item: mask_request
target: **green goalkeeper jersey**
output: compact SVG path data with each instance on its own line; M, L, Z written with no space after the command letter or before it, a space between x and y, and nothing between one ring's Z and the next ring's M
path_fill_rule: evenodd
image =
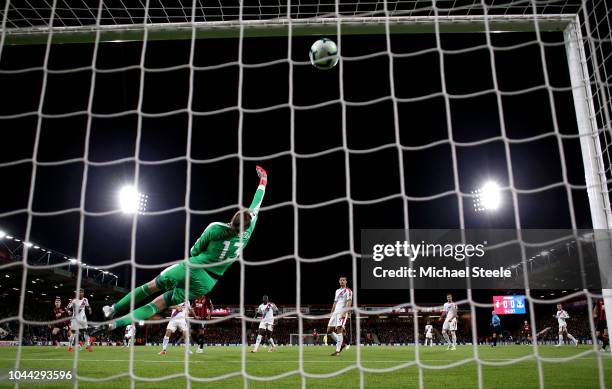
M260 185L255 194L249 209L251 216L251 222L249 227L240 235L233 234L229 225L225 223L215 222L209 224L200 237L193 246L190 251L190 256L189 261L193 264L213 264L218 263L218 265L202 268L215 278L219 278L232 264L239 256L242 249L246 247L253 232L258 218L259 211L265 192L265 185Z

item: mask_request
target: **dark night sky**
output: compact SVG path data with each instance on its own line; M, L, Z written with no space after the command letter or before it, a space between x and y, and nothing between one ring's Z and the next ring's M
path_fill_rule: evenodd
M311 259L349 249L349 205L346 199L346 178L350 175L352 200L372 200L400 193L398 150L393 146L374 152L349 154L350 174L345 168L345 151L339 150L312 158L296 158L297 203L306 206L340 198L335 204L298 210L299 256ZM249 203L257 184L254 166L260 162L270 173L264 207L292 201L292 156L266 157L290 150L291 110L285 106L259 113L251 110L289 103L289 64L285 63L243 68L243 154L254 160L243 161L245 206ZM136 69L116 70L139 64L143 42L100 44L97 68L116 71L97 74L92 112L119 116L92 119L89 153L90 162L105 162L135 156L138 115L129 111L138 109L140 71ZM499 90L522 92L502 98L507 137L515 140L555 131L535 34L492 34L495 51ZM204 160L238 153L238 65L195 71L193 97L192 160ZM451 145L445 144L403 152L406 195L422 199L408 202L410 228L459 228L458 200L454 193L434 200L423 198L454 189ZM341 49L344 56L343 94L346 102L366 102L390 95L389 59L385 52L385 36L343 36ZM434 35L392 35L392 52L415 55L394 58L395 95L402 100L441 92L440 65ZM490 60L484 35L442 36L447 91L452 97L493 89ZM192 163L189 208L197 212L238 204L239 157L230 157L214 163ZM136 262L151 265L180 259L184 251L185 211L139 217ZM535 189L562 181L557 136L510 146L516 188ZM130 218L119 214L85 217L84 262L95 265L108 264L130 258ZM342 147L342 104L332 103L318 108L294 110L295 152L301 155ZM403 146L420 146L448 138L444 97L432 97L398 103L400 137ZM471 142L501 135L495 93L449 99L453 139L458 142ZM339 67L323 72L306 63L309 46L317 37L294 37L292 59L303 62L293 67L293 104L302 107L340 98ZM395 142L392 100L386 99L369 105L346 105L347 144L350 149L363 150ZM37 212L50 212L79 206L83 162L54 166L38 166L33 208ZM187 155L188 114L183 112L155 117L143 117L139 160L155 161ZM294 207L290 204L263 211L244 258L256 262L294 253ZM482 145L456 148L461 192L468 193L490 177L508 186L504 142L497 140ZM66 118L43 118L37 160L47 162L83 157L87 114L77 114ZM141 164L139 187L149 195L150 212L184 206L187 165L185 160L164 164ZM265 292L278 303L295 304L296 262L292 259L269 265L246 267L246 303L256 303ZM146 73L142 111L148 114L160 114L188 107L189 69ZM571 228L566 188L560 187L518 197L522 228ZM561 34L543 34L549 76L553 91L559 129L564 135L577 133ZM91 71L49 74L43 108L47 115L87 110ZM106 212L116 208L116 189L133 180L135 165L133 161L89 168L85 209L90 212ZM327 261L301 264L302 303L330 303L338 274L352 275L350 255ZM38 110L43 71L17 74L0 73L0 100L0 116ZM33 217L31 241L71 255L77 254L79 219L78 211L61 215ZM31 157L37 120L36 114L14 119L0 118L1 144L0 163ZM359 252L359 233L362 228L403 228L403 200L396 198L381 203L353 205L355 246ZM0 214L27 207L32 165L25 163L0 169L3 181ZM158 70L189 63L190 41L148 42L145 67ZM238 61L238 39L209 39L196 43L194 66L201 67ZM287 58L287 38L250 38L244 40L243 63L250 65ZM49 70L72 69L92 64L93 44L53 45L49 59ZM474 215L470 198L463 199L466 228L515 228L510 192L505 192L503 209L489 216ZM6 46L0 60L0 70L42 66L45 46ZM585 185L578 138L562 139L570 184ZM238 303L240 266L235 263L212 292L213 301ZM360 303L396 303L409 301L407 291L362 291L358 294ZM209 222L228 220L233 209L204 215L193 213L190 219L190 246ZM572 190L578 228L591 226L585 190ZM16 236L25 236L27 213L0 218L0 228ZM152 278L160 270L138 270L138 283ZM125 285L129 287L129 268L116 269ZM356 60L352 57L378 52L384 55Z

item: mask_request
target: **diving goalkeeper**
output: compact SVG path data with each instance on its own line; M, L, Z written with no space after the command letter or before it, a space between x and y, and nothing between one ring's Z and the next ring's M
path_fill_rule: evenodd
M267 183L267 172L261 167L257 165L256 169L260 181L251 204L248 210L239 211L234 215L229 223L214 222L208 225L200 237L190 250L189 265L189 300L204 295L208 295L220 278L238 257L241 251L248 243L256 224L260 207L264 196ZM106 318L111 318L116 313L129 308L132 298L136 306L147 297L159 291L165 292L151 302L138 308L126 315L97 330L121 328L135 321L144 320L164 310L168 307L178 305L185 301L185 289L187 269L187 259L165 269L153 280L136 288L111 306L104 306L103 311ZM213 266L207 267L197 266L205 264Z

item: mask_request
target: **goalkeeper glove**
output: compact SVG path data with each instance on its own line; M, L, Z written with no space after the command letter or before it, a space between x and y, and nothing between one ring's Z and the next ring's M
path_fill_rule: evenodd
M265 169L258 165L256 167L256 171L258 176L260 179L260 185L264 185L264 187L267 183L267 173Z

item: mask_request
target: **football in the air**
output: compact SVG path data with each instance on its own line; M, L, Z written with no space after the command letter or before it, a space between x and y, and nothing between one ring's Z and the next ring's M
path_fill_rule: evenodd
M322 38L318 40L311 46L309 54L312 65L320 69L327 70L333 68L337 64L339 59L337 46L334 41L327 38Z

